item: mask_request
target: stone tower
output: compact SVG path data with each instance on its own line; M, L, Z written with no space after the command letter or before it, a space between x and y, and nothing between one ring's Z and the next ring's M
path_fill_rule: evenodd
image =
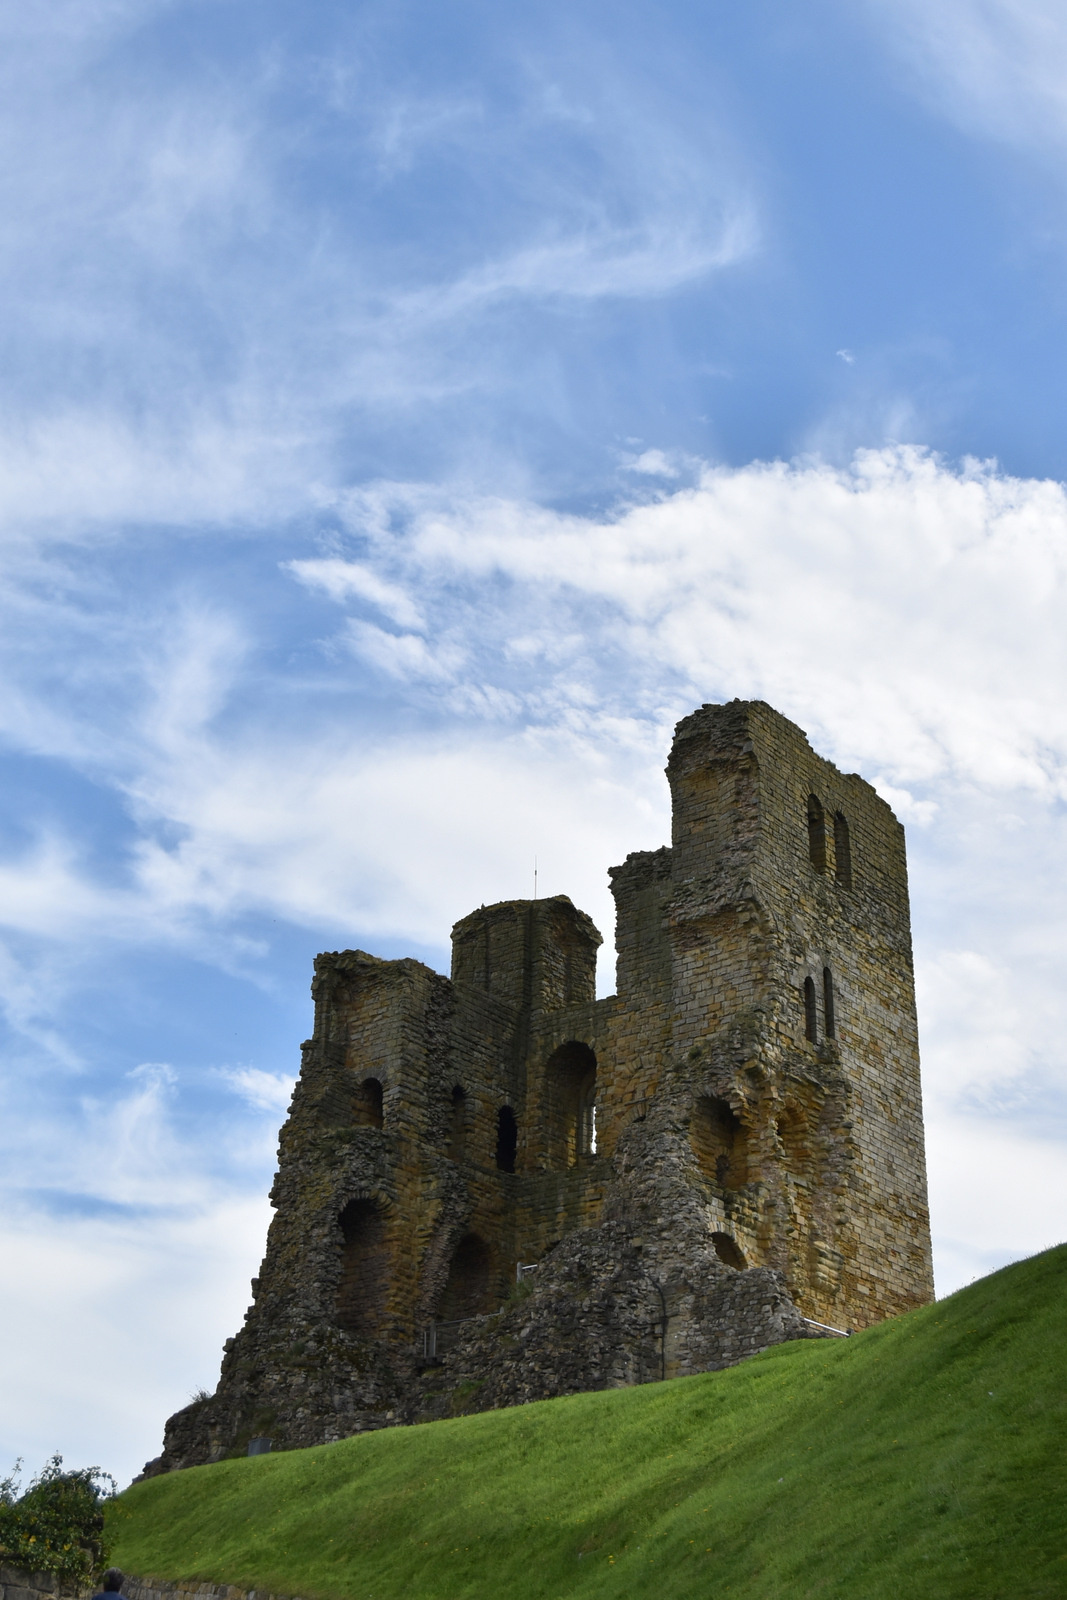
M243 1452L253 1434L270 1436L275 1448L316 1443L374 1427L724 1366L779 1340L863 1326L930 1300L932 1286L904 830L871 786L815 755L802 731L760 701L705 706L679 723L667 771L674 805L671 847L632 855L610 874L617 908L617 994L595 1000L596 927L566 897L483 906L455 925L451 980L413 960L385 961L352 950L318 957L313 986L316 1019L281 1140L268 1248L243 1330L227 1344L218 1392L172 1417L156 1472Z

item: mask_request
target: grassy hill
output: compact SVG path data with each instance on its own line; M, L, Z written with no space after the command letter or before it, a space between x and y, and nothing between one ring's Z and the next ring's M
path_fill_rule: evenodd
M118 1564L142 1576L207 1579L325 1600L607 1600L722 1600L1022 1600L1067 1598L1067 1246L996 1273L936 1305L844 1340L786 1345L729 1371L367 1435L325 1447L192 1469L133 1487L114 1503Z

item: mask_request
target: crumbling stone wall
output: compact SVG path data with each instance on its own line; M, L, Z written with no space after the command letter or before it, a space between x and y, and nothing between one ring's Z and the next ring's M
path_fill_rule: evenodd
M873 788L816 756L801 731L762 702L703 707L678 725L667 771L673 798L672 846L631 856L610 874L617 908L617 994L595 1000L596 928L565 896L482 907L456 924L450 980L413 961L383 961L353 950L318 957L314 979L315 1023L281 1141L267 1251L244 1327L226 1346L218 1392L171 1418L157 1471L220 1458L264 1433L279 1447L303 1446L374 1427L719 1367L785 1338L812 1336L815 1322L854 1328L929 1300L932 1291L904 832Z

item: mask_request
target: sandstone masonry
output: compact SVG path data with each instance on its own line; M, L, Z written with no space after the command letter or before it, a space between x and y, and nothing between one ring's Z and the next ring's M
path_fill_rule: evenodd
M455 925L450 981L415 960L383 961L357 950L321 955L314 966L315 1022L281 1140L268 1247L243 1329L226 1346L218 1392L171 1417L155 1473L243 1452L256 1435L283 1449L338 1439L361 1430L723 1367L778 1341L863 1326L930 1300L932 1286L904 831L872 787L815 755L801 730L760 701L705 706L679 723L667 771L673 798L672 847L634 854L610 873L617 909L617 995L595 1000L596 927L564 896L483 906Z

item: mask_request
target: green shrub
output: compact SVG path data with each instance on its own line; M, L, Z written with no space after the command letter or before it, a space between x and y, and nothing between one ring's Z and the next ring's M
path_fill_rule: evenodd
M90 1582L109 1564L111 1540L104 1527L103 1503L115 1494L116 1482L97 1467L64 1471L60 1454L51 1459L22 1495L18 1493L19 1462L8 1477L0 1481L0 1555L6 1562L28 1570L53 1572L72 1584Z

